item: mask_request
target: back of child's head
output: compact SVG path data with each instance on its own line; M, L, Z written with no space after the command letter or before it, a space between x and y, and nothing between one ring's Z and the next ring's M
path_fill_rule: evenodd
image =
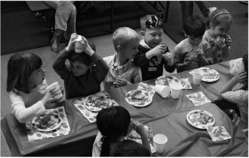
M31 75L33 71L37 70L37 69L41 68L42 64L42 61L40 57L35 54L31 53L18 53L12 56L11 56L8 62L7 71L7 92L9 92L15 89L26 93L29 93L30 90L29 89L28 82Z
M150 151L144 146L143 145L131 140L122 140L124 141L120 141L112 145L110 151L110 156L134 156L132 157L139 156L151 156Z
M98 114L96 120L97 125L98 129L101 133L103 136L103 140L102 138L103 143L102 145L101 154L102 156L106 156L109 155L110 148L110 144L116 141L120 138L127 135L129 129L130 121L130 115L128 111L124 108L120 106L114 106L116 107L112 107L105 109L101 110Z
M222 23L228 23L228 24L232 22L232 16L230 12L228 10L224 9L217 9L212 12L211 13L209 16L209 24L210 28L212 26L214 27L221 24Z
M193 15L195 16L191 16L187 18L185 23L183 27L184 27L184 30L187 35L193 37L202 37L204 33L206 28L204 20L199 16L197 15Z
M88 55L84 52L80 53L74 53L69 57L69 61L72 62L76 62L76 61L84 64L88 66L91 66L89 65L93 62L92 61L89 55ZM89 42L89 44L94 51L96 51L96 47L94 43L93 42Z
M142 31L143 30L149 29L162 28L162 20L155 15L144 15L146 16L142 17L140 23Z
M139 40L139 36L137 32L134 30L128 27L121 27L117 29L116 29L113 34L113 44L116 51L119 49L117 48L122 48L126 47L129 43L135 40Z

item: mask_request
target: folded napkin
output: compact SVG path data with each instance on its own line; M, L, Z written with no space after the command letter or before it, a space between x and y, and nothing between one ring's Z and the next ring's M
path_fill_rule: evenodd
M186 95L186 96L194 105L195 106L199 106L204 104L212 102L211 101L211 100L207 98L203 92L197 92L195 93L194 93Z

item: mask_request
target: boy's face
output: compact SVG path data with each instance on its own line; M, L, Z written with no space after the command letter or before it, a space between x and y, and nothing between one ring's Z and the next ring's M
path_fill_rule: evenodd
M86 65L78 61L73 61L75 62L71 62L71 69L75 77L76 75L76 77L86 74L87 70L88 72L89 67Z
M153 48L160 43L161 43L162 39L162 29L160 28L155 28L151 29L147 29L145 30L144 39L146 43L151 48Z
M213 32L213 34L217 36L221 36L225 34L227 34L230 29L231 23L229 22L223 22L225 23L220 23L220 24L215 26L211 26L211 28Z
M139 39L134 39L130 41L126 44L126 45L122 47L120 53L121 51L122 56L126 58L126 59L130 59L134 58L134 56L138 53Z
M202 37L196 37L188 36L190 44L194 46L198 46L202 40Z
M76 53L80 53L84 51L84 44L80 41L76 41L78 42L75 42L74 46L74 50Z

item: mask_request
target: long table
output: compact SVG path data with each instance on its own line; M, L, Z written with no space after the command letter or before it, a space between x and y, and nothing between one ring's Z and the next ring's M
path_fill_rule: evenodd
M137 84L127 86L120 88L113 88L108 91L113 99L115 99L118 103L129 111L133 119L135 119L151 126L155 133L164 133L169 139L161 156L176 156L180 155L185 156L216 156L247 155L247 137L239 130L235 129L230 120L215 104L209 104L196 107L186 98L185 94L201 91L212 101L217 100L219 89L230 79L228 62L218 63L209 67L216 69L220 74L220 79L214 83L203 83L199 86L195 87L191 90L184 90L182 96L178 99L174 99L170 98L164 99L157 94L155 94L151 105L143 108L136 108L126 102L124 98L126 92L137 87ZM17 155L36 155L59 156L75 156L79 155L86 156L90 156L93 141L97 131L95 123L89 123L82 115L72 104L72 100L67 100L64 105L71 129L69 135L29 142L27 138L25 129L23 125L19 124L12 114L10 114L2 121L5 121L5 127L1 126L11 150L17 151ZM211 141L206 131L194 129L186 121L186 113L193 109L204 109L212 113L217 121L216 124L225 126L228 131L232 136L231 140L220 143L215 143ZM187 72L183 72L174 75L181 78L192 76ZM154 84L154 81L148 81L147 84Z

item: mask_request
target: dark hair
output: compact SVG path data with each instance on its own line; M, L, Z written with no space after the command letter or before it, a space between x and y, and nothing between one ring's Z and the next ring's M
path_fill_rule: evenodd
M155 15L146 15L145 18L145 23L142 27L142 29L146 29L161 28L162 26L162 20Z
M111 146L110 155L111 156L151 156L150 151L144 146L143 145L131 140L125 140L115 143Z
M69 61L72 62L73 62L77 61L86 64L84 65L90 66L90 65L92 62L91 58L90 57L90 56L83 52L81 53L74 53L69 57ZM90 42L88 42L91 48L95 51L96 51L96 47L94 43L89 41Z
M105 109L102 110L98 113L96 121L99 130L103 136L102 140L103 142L101 152L101 156L108 156L110 151L110 145L114 142L118 141L119 138L127 135L130 123L130 115L128 111L124 108L120 106L115 106L117 107L112 107Z
M222 21L220 20L222 19L217 18L221 15L227 15L227 18L224 20L227 20L232 19L232 15L231 14L228 10L224 9L217 9L212 12L211 13L209 17L209 24L215 26L219 25Z
M29 93L30 91L28 84L29 78L31 76L32 72L42 67L42 61L40 57L35 54L31 53L21 53L23 54L18 53L12 56L11 56L8 62L7 71L8 75L7 76L7 92L9 92L13 90L14 89L25 92L25 93Z
M186 22L183 27L184 27L184 31L185 31L187 35L195 37L202 37L204 33L206 28L204 20L199 16L197 15L193 15L195 16L188 17L186 21Z

